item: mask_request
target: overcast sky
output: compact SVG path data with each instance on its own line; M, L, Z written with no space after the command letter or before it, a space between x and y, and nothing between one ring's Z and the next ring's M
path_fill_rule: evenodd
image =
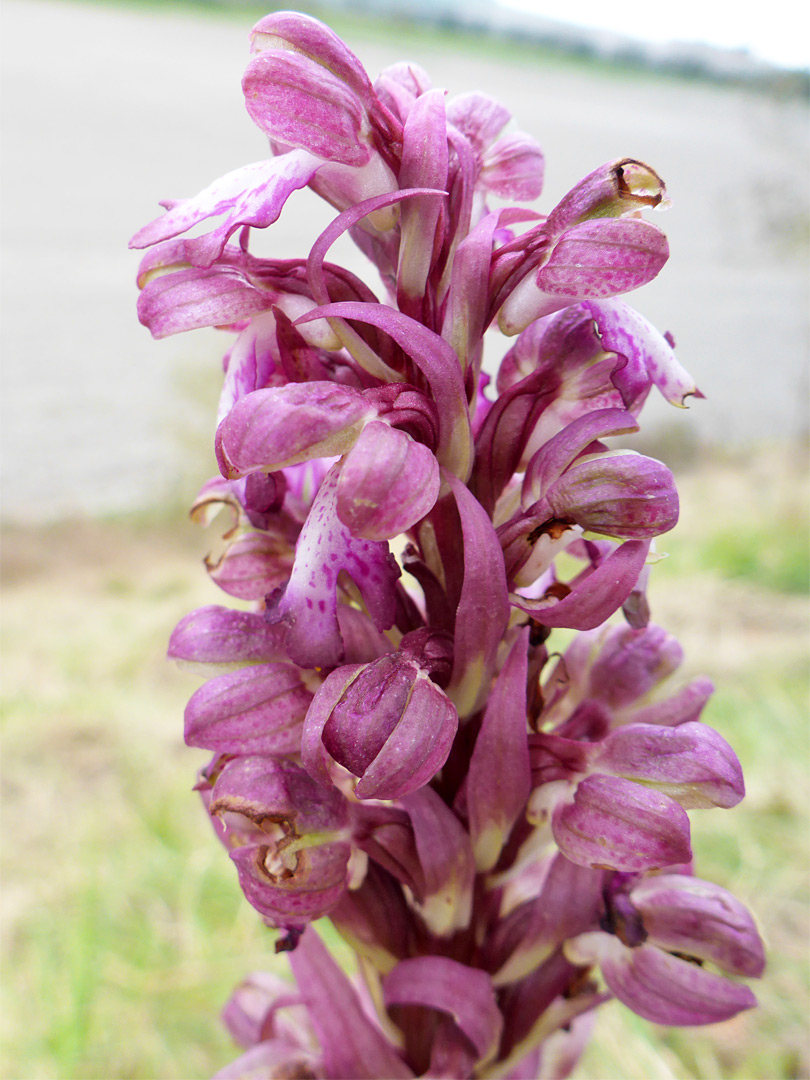
M605 0L580 0L569 6L562 6L558 0L499 0L503 5L532 12L542 16L587 26L599 27L644 40L659 42L676 41L701 42L725 48L745 48L763 59L788 67L810 67L810 9L800 0L680 0L625 4L610 3Z

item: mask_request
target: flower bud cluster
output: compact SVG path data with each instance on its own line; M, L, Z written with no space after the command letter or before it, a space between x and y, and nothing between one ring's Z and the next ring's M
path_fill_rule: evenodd
M490 209L490 199L533 200L541 194L544 156L501 105L480 92L448 99L417 65L394 65L372 82L356 57L330 29L309 16L277 11L255 25L243 86L248 113L269 139L270 157L227 174L193 198L172 202L131 240L141 249L139 318L158 337L208 325L232 332L214 442L220 474L202 486L191 515L206 524L224 507L231 517L220 558L206 560L212 580L248 610L212 605L187 615L172 634L169 656L207 675L185 710L185 741L213 753L196 786L246 896L288 951L298 987L255 973L236 991L224 1018L245 1054L217 1076L566 1077L586 1044L595 1007L612 997L657 1023L700 1024L726 1019L755 1002L743 979L762 973L762 946L750 916L726 891L692 877L689 809L734 806L745 793L739 762L724 739L699 719L712 688L708 680L676 681L682 651L672 637L651 622L646 593L652 541L676 525L679 499L666 465L603 440L632 433L653 386L676 407L700 392L675 357L673 343L618 297L652 280L668 258L666 237L640 214L668 203L661 178L642 162L622 158L595 169L545 215L513 205ZM274 261L250 253L251 230L273 224L294 192L308 186L337 212L306 258ZM326 915L361 959L362 985L348 980L309 924ZM326 257L332 244L347 231L380 274L382 294ZM482 367L484 332L494 324L515 339L491 384ZM555 627L577 632L564 653L550 651Z

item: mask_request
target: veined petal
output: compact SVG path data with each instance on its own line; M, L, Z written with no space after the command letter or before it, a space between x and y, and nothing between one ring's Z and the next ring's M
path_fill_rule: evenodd
M237 271L228 268L214 267L206 269L192 267L154 278L145 285L138 298L138 318L157 340L174 334L204 327L229 325L266 310L278 301L278 292L258 289Z
M527 467L522 487L521 501L524 508L544 496L552 485L593 442L611 436L638 431L638 424L630 413L621 409L602 409L586 413L574 420L545 443L532 457Z
M764 948L751 915L744 905L726 890L715 884L682 874L666 874L645 877L634 886L630 894L632 904L639 911L649 942L666 950L712 962L727 972L748 977L761 977L765 964Z
M543 292L573 298L600 299L636 289L656 276L668 258L669 250L665 235L655 226L641 219L606 218L585 221L566 231L555 245L548 260L537 273L536 283Z
M372 156L366 112L355 92L327 69L303 54L286 50L268 49L255 55L246 68L242 83L247 111L256 125L272 140L306 151L322 159L352 166L366 165Z
M662 462L628 451L614 451L590 455L577 461L551 486L544 498L553 519L575 522L586 530L608 536L635 539L651 538L671 530L678 523L679 501L672 474Z
M285 538L272 532L258 531L246 531L239 534L229 541L224 552L216 561L207 556L205 564L211 578L224 592L241 599L260 600L283 583L288 577L293 565L293 554L292 547Z
M185 709L185 740L187 744L229 754L282 754L299 753L304 718L312 698L311 692L302 684L298 668L288 664L271 663L253 666L221 675L207 682L192 695Z
M266 662L280 660L283 647L283 628L269 626L261 614L231 609L215 605L208 605L192 612L184 617L173 631L169 643L168 658L188 663L238 664Z
M638 1015L655 1023L674 1025L698 1025L718 1022L729 1019L741 1011L756 1005L756 999L749 988L648 944L629 949L614 936L593 931L566 946L566 953L577 963L599 963L608 987L614 995Z

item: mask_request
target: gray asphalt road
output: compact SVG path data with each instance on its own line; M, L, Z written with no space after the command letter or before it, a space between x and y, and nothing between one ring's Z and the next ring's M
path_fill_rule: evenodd
M207 330L157 343L136 323L134 275L138 257L126 248L128 236L158 212L157 199L193 195L215 177L265 155L263 138L244 113L239 85L250 23L233 16L194 17L170 4L141 10L49 0L5 0L3 7L3 383L2 404L3 512L6 518L27 520L148 505L173 494L187 501L206 467L183 452L184 431L213 423L213 407L198 404L215 386L214 372L226 338ZM547 210L579 178L607 159L629 155L647 161L666 179L675 206L659 222L669 233L673 257L659 279L634 297L635 306L677 339L681 358L709 398L684 414L656 404L647 425L673 427L677 437L737 445L804 433L807 413L807 108L801 103L775 101L747 91L647 77L621 78L564 64L523 66L446 52L429 43L407 58L396 44L369 43L360 30L349 42L373 74L398 59L417 59L451 93L480 88L501 99L547 153L547 186L540 205ZM264 253L285 257L303 254L330 216L314 196L301 192L265 238ZM345 262L368 276L361 258L347 245Z

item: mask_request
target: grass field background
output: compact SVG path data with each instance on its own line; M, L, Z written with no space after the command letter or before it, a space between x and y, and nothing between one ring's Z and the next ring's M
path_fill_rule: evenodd
M191 608L222 599L199 563L213 539L181 517L169 514L5 530L3 563L4 767L2 1075L9 1079L205 1078L236 1054L217 1017L234 984L250 969L287 966L273 956L272 937L239 894L235 876L191 789L196 766L205 755L182 745L182 706L199 681L164 661L166 640L175 622ZM694 460L679 473L684 514L677 530L660 543L670 556L655 568L651 594L654 618L680 636L687 650L687 673L708 672L719 687L704 717L735 745L747 773L748 799L736 810L692 813L699 873L730 888L756 911L769 947L770 965L758 992L761 1008L714 1028L680 1031L655 1028L613 1002L604 1008L579 1076L593 1078L783 1078L808 1076L808 930L807 520L802 453L772 447L747 460Z

